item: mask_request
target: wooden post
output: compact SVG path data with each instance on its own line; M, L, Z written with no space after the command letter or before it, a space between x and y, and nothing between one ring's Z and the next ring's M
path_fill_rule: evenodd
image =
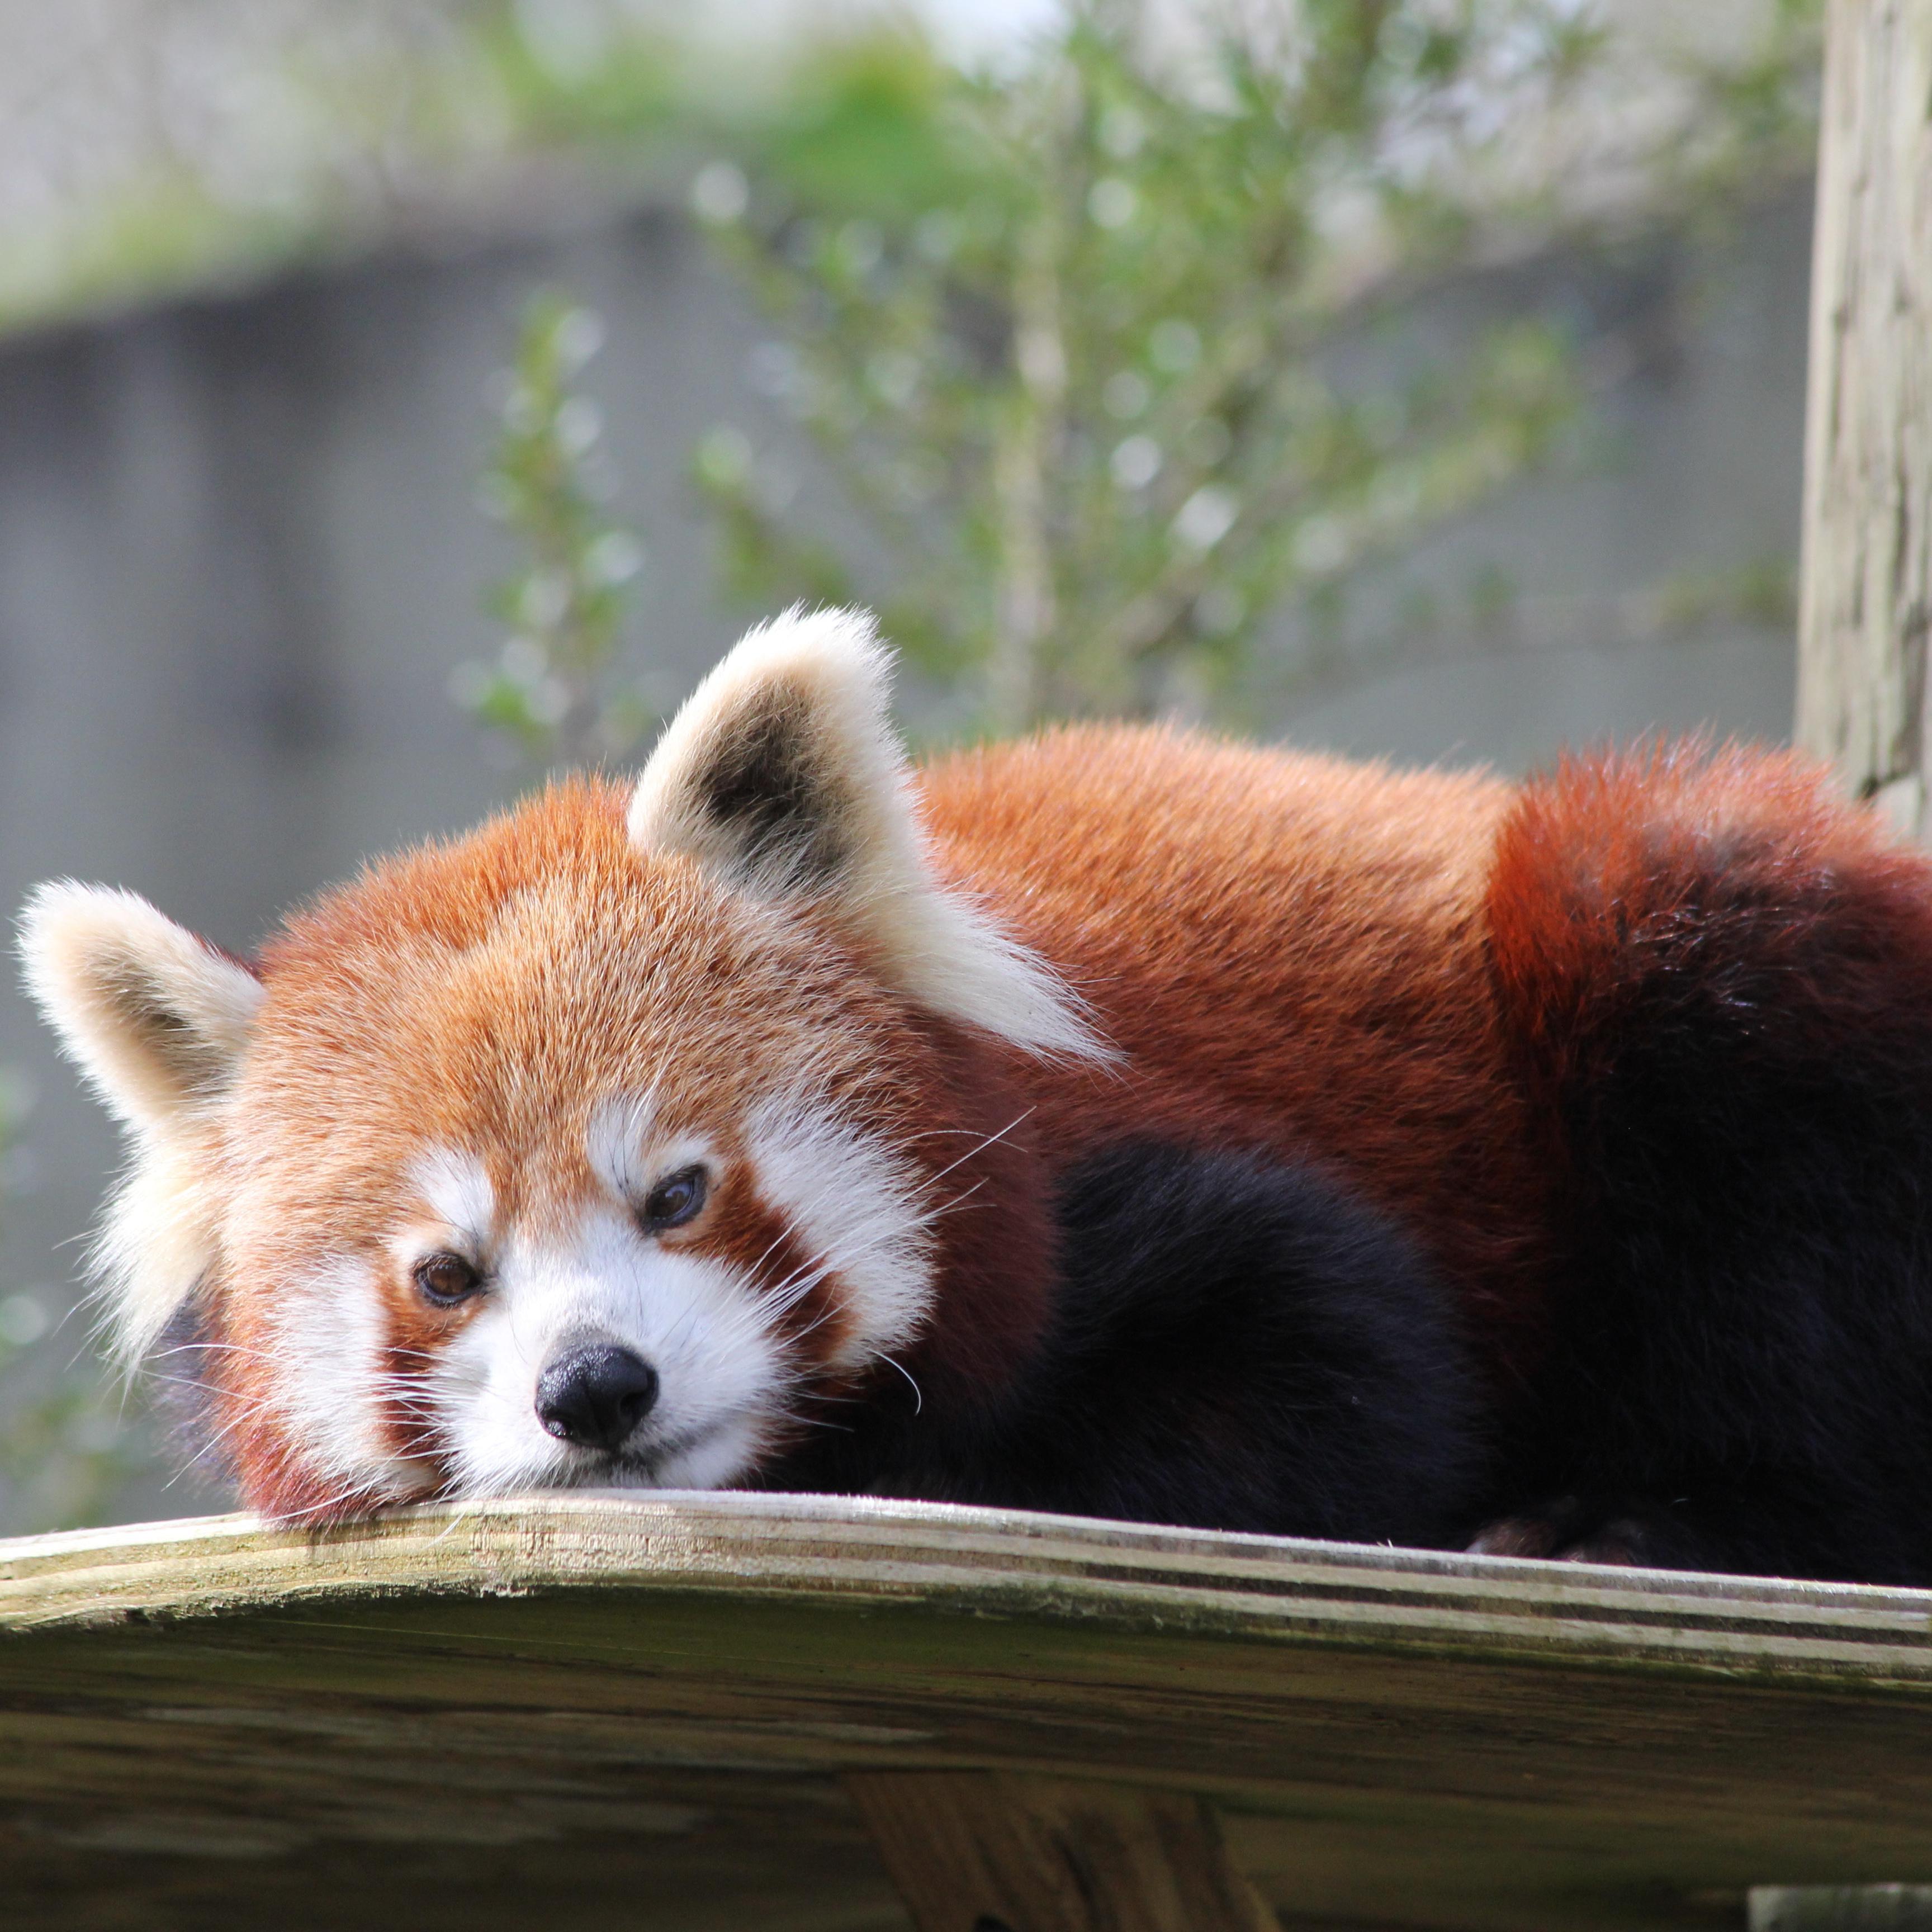
M1128 1786L984 1773L849 1774L845 1782L919 1932L1278 1932L1278 1920L1226 1860L1217 1820L1207 1804L1192 1797Z
M1925 832L1928 748L1927 644L1932 614L1932 0L1829 0L1811 302L1796 733L1799 744L1836 764L1856 796L1870 797L1913 835Z

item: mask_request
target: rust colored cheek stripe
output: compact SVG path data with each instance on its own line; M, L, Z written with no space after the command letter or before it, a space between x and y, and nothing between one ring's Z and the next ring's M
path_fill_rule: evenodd
M404 1458L430 1461L443 1470L442 1444L424 1380L434 1365L434 1354L420 1348L394 1340L382 1351L383 1385L379 1412L384 1448Z
M822 1373L848 1337L851 1322L843 1286L825 1261L802 1240L784 1216L746 1190L736 1189L718 1204L716 1216L694 1249L749 1274L772 1315L792 1368L808 1376Z
M391 1298L385 1300L386 1338L379 1353L382 1382L376 1409L384 1449L401 1457L429 1461L447 1476L444 1448L427 1386L443 1348L466 1325L463 1314L438 1311Z

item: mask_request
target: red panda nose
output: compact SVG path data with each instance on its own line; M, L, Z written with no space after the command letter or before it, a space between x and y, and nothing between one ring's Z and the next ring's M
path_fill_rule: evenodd
M545 1431L560 1439L583 1447L612 1451L620 1446L654 1406L658 1391L658 1377L651 1366L628 1349L605 1342L576 1346L551 1362L539 1376L536 1396L536 1409Z

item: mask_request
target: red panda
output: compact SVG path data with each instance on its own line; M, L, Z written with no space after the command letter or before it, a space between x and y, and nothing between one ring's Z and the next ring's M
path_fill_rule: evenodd
M1238 746L1177 729L1076 726L908 766L888 722L888 658L860 615L795 613L748 636L669 725L634 787L570 778L460 838L392 858L289 918L252 962L223 955L128 893L58 883L38 890L22 921L28 984L132 1144L96 1252L114 1346L124 1361L190 1360L245 1500L275 1517L317 1520L412 1499L571 1486L787 1485L949 1497L1244 1528L1829 1576L1932 1578L1932 1486L1920 1472L1932 1386L1932 868L1792 754L1683 747L1567 764L1526 784Z

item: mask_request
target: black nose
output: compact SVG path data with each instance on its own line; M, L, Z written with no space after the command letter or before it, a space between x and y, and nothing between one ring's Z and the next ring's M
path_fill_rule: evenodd
M653 1368L629 1350L609 1343L575 1346L548 1365L538 1380L536 1409L544 1429L554 1437L586 1448L614 1450L625 1441L656 1404L659 1380Z

